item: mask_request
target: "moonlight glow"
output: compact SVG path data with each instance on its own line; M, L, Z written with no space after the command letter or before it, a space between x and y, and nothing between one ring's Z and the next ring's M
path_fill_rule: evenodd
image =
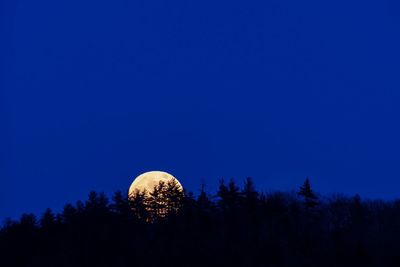
M129 195L133 194L136 190L142 191L146 190L147 193L153 191L154 186L158 185L160 181L162 181L166 183L169 181L174 180L177 182L178 187L182 190L183 190L183 188L179 181L173 176L170 174L165 172L159 171L151 171L142 174L137 177L136 178L131 185L129 189Z

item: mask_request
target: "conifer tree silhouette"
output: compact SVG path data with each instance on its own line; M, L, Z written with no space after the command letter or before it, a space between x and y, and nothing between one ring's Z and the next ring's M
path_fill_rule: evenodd
M218 206L223 210L225 210L227 208L228 190L227 186L225 184L224 178L219 181L219 187L217 193L218 198L219 196L218 202Z
M176 213L178 212L181 207L183 203L184 193L178 184L176 180L172 179L168 181L165 187L164 192L166 210L167 214Z
M205 190L205 186L206 185L202 184L200 190L200 192L197 198L197 204L201 212L206 212L206 213L210 212L213 206L213 204L206 192Z
M54 227L56 223L56 218L54 214L51 210L52 209L47 208L43 214L40 220L40 225L42 229L50 229Z
M110 207L113 212L123 217L127 217L130 213L131 209L130 210L129 200L129 196L127 197L122 193L123 192L119 190L115 192L112 198L113 203L112 203Z
M85 210L88 212L92 212L99 215L99 214L106 213L108 209L108 199L104 193L102 193L98 194L97 192L93 191L92 190L89 194L88 199L85 204Z
M75 220L77 213L77 209L71 204L69 203L64 206L64 207L60 217L63 222L69 224L67 223L71 223Z
M243 197L244 198L246 207L249 208L251 205L252 207L257 204L258 198L258 193L255 188L253 180L249 177L245 180L244 184L241 194Z
M129 202L129 207L131 210L135 218L146 221L150 219L149 216L150 209L149 205L150 205L147 195L147 191L139 191L137 188L134 192L129 195L128 204Z
M318 204L318 198L316 194L313 192L308 176L305 181L301 187L298 193L299 196L303 197L305 206L308 209L316 207Z
M219 198L218 203L220 208L225 211L233 211L236 207L237 209L240 199L240 194L239 189L233 179L231 179L227 187L225 184L223 179L220 180L219 191L218 189L217 195Z
M152 191L149 194L147 202L147 205L150 212L151 219L154 220L158 219L165 216L167 212L167 205L166 207L167 202L165 194L166 186L165 182L161 181L156 185L154 186Z

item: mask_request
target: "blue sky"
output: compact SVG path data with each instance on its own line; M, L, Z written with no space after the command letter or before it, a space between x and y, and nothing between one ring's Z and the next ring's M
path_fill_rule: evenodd
M0 134L0 219L29 211L39 213L47 207L58 210L63 204L85 198L91 189L112 193L118 189L127 189L135 175L148 170L165 170L175 175L188 189L196 192L203 180L213 192L220 178L241 180L250 175L260 190L293 190L308 176L317 191L326 194L337 192L375 198L397 198L400 194L400 127L398 121L400 110L400 5L395 1L277 1L163 1L159 0L115 1L39 0L35 1L2 1L0 10L3 41L0 45L0 108L2 123Z

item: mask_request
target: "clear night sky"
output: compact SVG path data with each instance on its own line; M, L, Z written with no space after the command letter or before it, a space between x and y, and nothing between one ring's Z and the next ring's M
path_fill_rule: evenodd
M247 176L252 176L260 190L293 190L308 176L317 191L325 194L339 192L377 198L400 198L400 3L395 0L354 1L348 0L327 1L269 0L256 1L218 0L187 1L137 0L61 0L1 1L0 82L0 219L29 211L39 213L47 207L58 210L63 204L85 198L91 189L111 193L118 189L127 189L135 175L148 170L163 170L172 173L190 190L196 192L202 180L214 191L219 178L235 178L240 182Z

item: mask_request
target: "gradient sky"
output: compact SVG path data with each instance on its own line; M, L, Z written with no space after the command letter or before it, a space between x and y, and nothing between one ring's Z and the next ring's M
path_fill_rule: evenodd
M251 175L260 190L293 190L308 176L316 190L325 194L340 192L374 198L396 198L400 196L400 3L395 0L342 0L330 1L266 0L254 1L222 0L186 1L138 0L61 0L9 1L0 3L1 30L0 53L0 218L19 216L23 212L41 213L47 206L58 210L66 203L85 198L91 189L111 193L118 189L127 190L134 176L149 170L165 170L176 176L187 189L197 192L203 180L213 192L220 178L236 178L239 182Z

